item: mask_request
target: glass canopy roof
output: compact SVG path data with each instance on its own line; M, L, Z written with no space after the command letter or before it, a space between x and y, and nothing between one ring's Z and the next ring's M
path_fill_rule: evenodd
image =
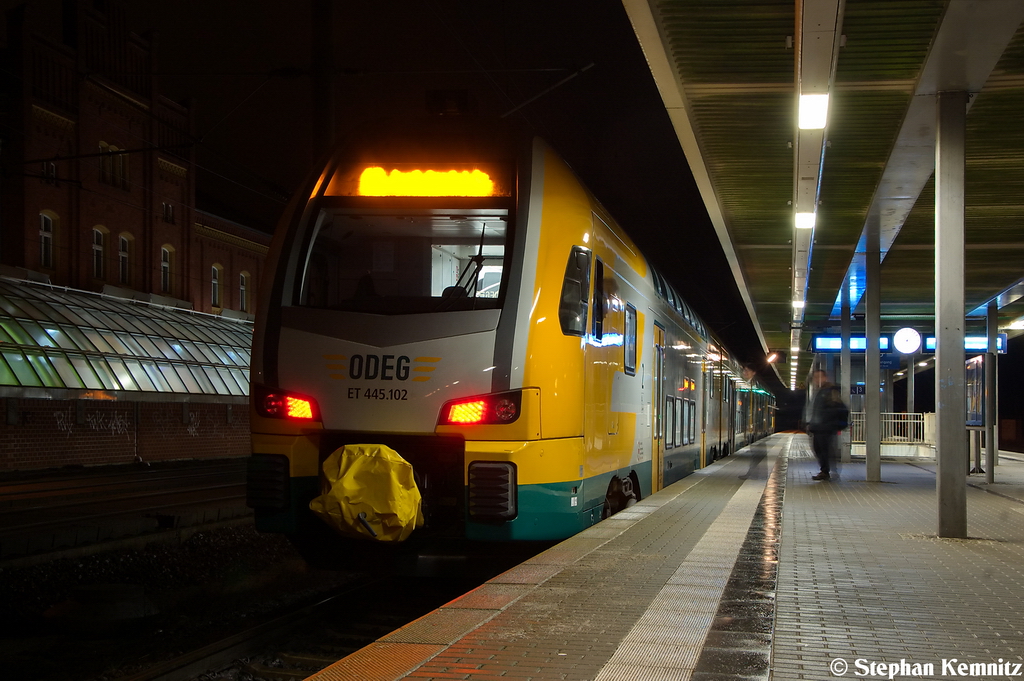
M0 393L7 387L31 388L51 391L65 390L144 394L176 399L171 396L247 396L253 323L244 321L58 287L0 278Z

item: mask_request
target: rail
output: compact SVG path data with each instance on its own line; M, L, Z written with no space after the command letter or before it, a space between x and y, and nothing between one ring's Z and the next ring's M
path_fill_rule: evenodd
M925 424L924 413L904 413L882 412L880 416L881 444L925 444ZM850 431L851 443L858 444L865 444L865 412L851 412Z

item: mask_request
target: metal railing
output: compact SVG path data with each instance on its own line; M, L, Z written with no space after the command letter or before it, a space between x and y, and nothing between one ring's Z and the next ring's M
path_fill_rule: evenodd
M925 426L924 413L903 413L881 412L880 417L881 444L920 444L925 442ZM850 431L851 443L865 443L865 433L864 412L852 412L850 416Z

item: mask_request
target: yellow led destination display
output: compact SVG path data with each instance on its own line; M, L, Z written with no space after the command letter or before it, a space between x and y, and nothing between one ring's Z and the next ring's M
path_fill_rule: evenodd
M324 196L401 197L428 198L433 197L455 197L478 198L511 197L511 181L509 169L498 163L476 162L438 162L410 163L371 160L357 165L339 168L330 179L324 192Z
M495 195L495 185L488 174L478 169L468 170L449 170L445 171L416 169L408 171L393 169L388 171L379 166L366 168L359 177L358 196L399 196L438 197L455 196L482 197Z

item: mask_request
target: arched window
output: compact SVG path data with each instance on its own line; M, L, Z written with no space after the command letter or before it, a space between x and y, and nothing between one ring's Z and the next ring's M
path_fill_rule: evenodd
M250 276L248 272L243 271L239 276L239 309L244 312L249 312L249 301L248 292L250 281Z
M92 229L92 253L93 277L97 279L105 279L105 255L106 229L100 226Z
M118 239L118 261L119 283L127 285L131 284L131 257L132 243L133 239L131 235L127 233L122 233Z
M40 225L39 233L40 239L40 267L47 269L54 269L54 242L55 226L56 220L55 215L48 211L44 211L39 213Z
M174 248L167 244L161 246L160 261L160 289L161 293L171 294L173 258Z
M213 307L218 308L222 307L221 300L221 295L220 284L223 272L223 267L218 264L214 264L211 268L211 303Z

